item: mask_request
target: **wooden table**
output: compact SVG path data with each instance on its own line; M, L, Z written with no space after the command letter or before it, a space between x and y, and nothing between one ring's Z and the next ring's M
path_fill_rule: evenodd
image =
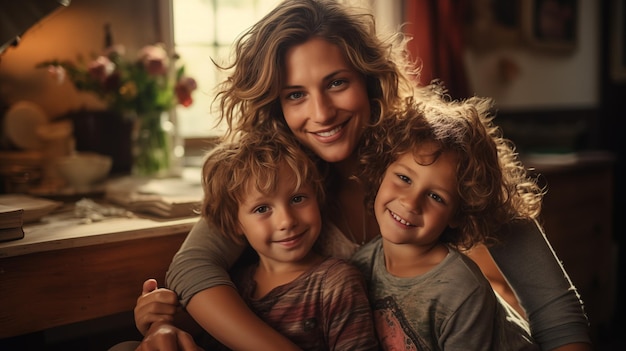
M198 218L194 217L172 220L161 220L146 218L108 218L100 222L86 224L71 218L55 218L52 214L52 221L25 225L25 239L0 244L0 339L43 330L54 327L111 315L132 310L140 293L143 281L153 276L163 285L165 273L173 256Z

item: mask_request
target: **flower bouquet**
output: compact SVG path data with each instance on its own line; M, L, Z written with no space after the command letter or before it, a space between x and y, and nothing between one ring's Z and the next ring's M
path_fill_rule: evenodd
M195 80L185 75L185 67L181 66L174 70L171 63L177 59L176 54L170 57L162 44L144 46L140 51L136 58L132 60L125 58L124 46L117 45L109 47L103 54L95 56L89 63L79 58L78 62L53 60L39 63L37 68L45 68L61 83L68 78L79 91L87 91L95 94L107 104L110 110L136 121L133 135L133 173L138 175L153 176L169 170L172 147L169 134L172 126L168 119L163 118L163 114L179 104L186 107L192 104L192 93L197 87Z

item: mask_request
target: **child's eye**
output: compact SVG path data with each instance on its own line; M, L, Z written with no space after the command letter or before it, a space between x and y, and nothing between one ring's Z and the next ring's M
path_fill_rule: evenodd
M292 198L292 202L296 204L303 202L305 198L303 195L297 195Z
M411 184L411 182L412 182L410 178L406 176L401 174L397 174L397 177L401 180L406 183Z
M264 205L256 207L253 211L253 213L257 213L262 214L267 212L268 210L269 212L269 207L265 205Z
M429 196L437 202L440 203L445 203L445 200L440 196L435 193L430 193Z

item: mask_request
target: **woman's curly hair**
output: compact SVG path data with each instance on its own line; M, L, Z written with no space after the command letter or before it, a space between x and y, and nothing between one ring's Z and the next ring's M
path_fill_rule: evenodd
M459 101L450 101L441 90L430 98L407 104L406 110L398 113L391 118L386 118L367 130L360 156L361 170L360 178L367 188L366 201L367 208L373 211L373 203L386 170L401 155L414 150L424 142L433 142L440 146L434 157L444 152L452 152L458 157L457 176L460 205L455 217L459 225L454 229L450 228L440 237L443 241L463 249L468 249L479 243L490 244L497 241L497 228L513 219L538 217L544 192L538 185L535 179L530 178L518 157L513 143L502 136L501 129L494 124L492 112L493 104L490 99L474 97Z
M400 108L401 96L413 96L418 71L411 61L405 44L409 39L402 34L396 33L383 40L376 35L374 16L356 7L350 7L333 0L286 0L277 5L274 9L246 31L235 41L232 62L222 66L216 63L217 68L229 73L228 78L218 86L214 104L219 114L219 123L226 121L228 135L253 131L259 127L289 130L284 119L279 96L285 77L284 69L286 52L291 48L315 37L323 39L341 48L347 60L365 79L372 112L371 121L377 121L389 111Z

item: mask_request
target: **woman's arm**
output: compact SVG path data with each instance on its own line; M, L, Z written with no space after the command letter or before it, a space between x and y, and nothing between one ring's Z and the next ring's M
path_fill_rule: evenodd
M285 337L269 326L253 313L242 299L235 288L225 285L220 285L201 291L192 297L187 307L188 311L196 321L200 325L215 338L230 349L245 350L273 351L278 350L301 350Z
M252 312L241 298L230 278L228 270L240 256L244 248L218 233L216 229L209 226L202 218L194 227L174 257L166 276L167 286L178 294L183 305L200 326L222 343L232 349L245 350L299 350L289 340L267 325Z
M183 306L186 307L190 300L196 293L215 286L224 285L234 287L229 275L228 271L242 253L245 246L238 244L219 233L216 228L209 226L205 219L200 219L194 226L176 254L175 254L166 274L166 286L177 293Z
M541 345L543 350L590 350L590 343L588 321L582 307L582 303L576 290L549 243L539 224L535 221L514 221L504 228L500 234L502 243L489 248L490 253L518 298L528 317L533 337Z

